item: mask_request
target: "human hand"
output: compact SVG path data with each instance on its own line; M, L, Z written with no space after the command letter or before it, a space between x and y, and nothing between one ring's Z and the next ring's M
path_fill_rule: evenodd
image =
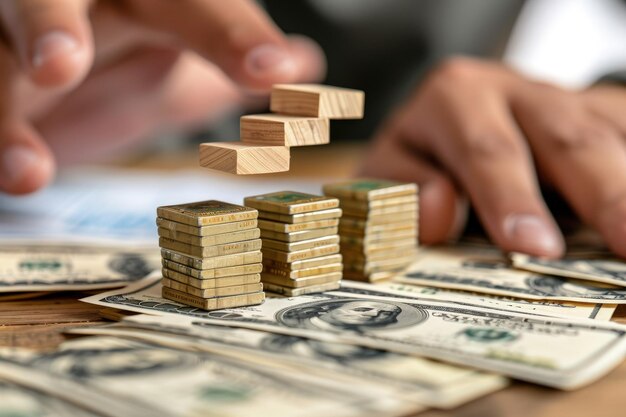
M561 193L581 219L601 233L609 247L620 256L626 257L626 119L626 88L606 85L592 87L583 91L569 91L527 79L500 64L463 58L454 58L435 69L414 94L392 117L376 136L363 165L362 174L417 182L420 186L420 240L427 244L443 242L459 233L465 221L468 196L491 239L505 251L517 251L547 257L559 257L564 251L563 238L541 195L539 184L545 182Z
M28 193L42 187L53 177L56 163L99 158L120 150L160 129L178 128L208 121L249 100L249 92L266 92L274 83L313 81L324 72L324 56L315 44L304 38L286 37L251 0L192 0L181 2L166 0L7 0L0 2L0 25L6 37L0 44L0 191L16 194Z

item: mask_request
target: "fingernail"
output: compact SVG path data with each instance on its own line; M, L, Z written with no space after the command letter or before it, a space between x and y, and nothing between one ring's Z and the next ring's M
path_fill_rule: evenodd
M40 67L53 58L63 54L70 54L78 50L79 46L78 41L72 36L65 31L55 30L56 31L51 31L40 37L35 41L34 46L32 60L32 64L34 68Z
M504 227L505 235L510 241L519 251L539 255L558 255L562 248L563 243L560 237L552 225L547 223L539 217L533 215L523 214L512 214L507 217L504 222Z
M22 145L14 145L3 152L0 165L0 170L3 176L4 182L12 184L21 181L35 166L39 164L41 159L39 155L31 149Z
M288 52L284 48L271 44L263 44L252 49L246 56L246 65L248 70L255 75L262 76L272 72L287 72L292 71L295 66L295 62Z

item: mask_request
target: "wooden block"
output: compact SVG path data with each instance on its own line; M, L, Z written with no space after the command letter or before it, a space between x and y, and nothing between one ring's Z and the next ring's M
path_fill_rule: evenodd
M260 146L245 144L238 142L217 142L215 143L206 143L200 144L200 165L208 168L240 175L259 174L281 172L288 171L290 158L289 148L285 146Z
M294 116L271 114L261 114L259 115L246 115L241 117L240 122L240 138L242 142L249 144L276 146L302 146L328 144L330 142L329 119L321 118Z
M364 91L312 84L278 84L273 86L271 97L270 108L272 112L289 115L304 116L333 119L363 119L364 101Z

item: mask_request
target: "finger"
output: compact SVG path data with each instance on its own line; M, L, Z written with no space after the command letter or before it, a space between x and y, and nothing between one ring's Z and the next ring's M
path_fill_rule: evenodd
M477 82L477 70L465 62L452 62L441 70L440 78L434 80L418 98L414 114L419 116L406 123L413 125L413 140L436 156L468 193L481 221L493 240L505 251L516 251L548 257L561 256L564 245L559 230L542 199L529 151L510 113L501 92L487 90Z
M621 85L613 85L607 84L605 85L598 85L590 88L584 92L582 94L589 108L595 115L611 124L620 131L626 137L626 117L624 117L624 108L626 108L626 88Z
M213 65L191 52L180 54L173 50L144 48L126 56L110 66L95 71L85 80L80 89L75 90L58 106L43 119L38 120L37 125L62 163L104 159L124 149L128 149L149 138L159 131L204 126L238 104L241 97L239 89Z
M44 86L66 86L74 84L81 80L89 70L93 57L93 43L88 16L88 0L13 0L0 2L0 15L16 53L23 68L35 83Z
M610 247L622 256L626 256L626 163L626 149L622 136L610 125L589 112L580 102L575 94L561 91L556 89L547 90L543 88L527 89L519 94L516 104L516 116L526 132L540 167L547 177L564 195L582 219L589 224L594 226L602 233Z
M54 174L54 163L51 152L41 138L19 113L14 91L23 80L19 79L20 73L14 58L5 46L0 43L0 191L12 194L25 194L36 190L47 184L52 178Z
M273 83L298 81L307 67L318 66L323 59L319 54L299 54L293 50L299 46L288 43L286 38L265 13L253 1L239 0L225 2L220 0L198 0L185 2L182 8L180 3L167 0L130 0L128 4L130 13L140 22L154 29L169 32L185 44L216 64L232 79L243 86L254 89L269 89Z
M0 136L4 139L0 140L0 190L10 194L26 194L37 190L45 186L54 177L54 164L52 154L39 135L25 121L17 119L6 119L0 122Z
M158 50L150 49L131 53L106 67L101 68L90 75L83 83L80 88L72 92L42 119L36 121L36 125L46 138L59 162L65 164L106 158L123 148L131 146L144 138L161 123L157 108L162 90L162 84L173 68L178 57L178 50Z
M409 150L392 130L386 130L375 140L358 174L366 177L383 178L417 183L419 187L419 241L424 244L433 244L442 243L457 237L464 227L467 213L467 205L465 199L460 196L455 186L448 176Z

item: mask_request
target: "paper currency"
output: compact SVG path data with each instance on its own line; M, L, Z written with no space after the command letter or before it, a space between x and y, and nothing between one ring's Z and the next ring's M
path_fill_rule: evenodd
M0 245L0 292L33 291L56 291L102 289L124 286L140 279L160 266L159 254L157 248L125 248L95 245L68 245L60 243L54 244L34 244L14 245L4 244Z
M332 208L334 209L321 210L312 212L288 215L284 214L274 213L267 211L259 210L259 218L272 221L292 224L307 223L324 220L341 218L342 212L340 208Z
M432 248L421 250L406 272L393 279L398 282L454 289L537 300L555 300L572 302L595 303L626 304L626 289L562 278L513 269L497 249L488 246L464 244L452 246Z
M331 218L329 219L325 219L308 222L292 223L274 221L264 220L259 220L259 227L264 230L282 233L291 233L300 232L332 227L337 227L339 224L339 219L335 218ZM316 213L315 211L310 214Z
M367 201L397 197L416 194L417 190L416 184L410 183L400 183L392 181L376 179L356 179L343 182L324 185L323 190L325 194L342 198Z
M367 383L390 388L390 395L404 397L430 407L451 408L503 387L508 383L506 378L469 369L440 363L420 358L361 347L252 330L223 327L186 320L176 317L159 317L141 315L135 317L132 322L115 323L110 325L76 329L73 334L104 335L138 338L184 349L235 353L248 356L257 361L256 357L261 356L294 368L294 372L307 373L322 370L327 378L335 379L347 378L346 383L360 385Z
M305 240L336 234L338 231L338 227L326 227L317 229L305 230L294 232L289 232L285 233L281 232L277 232L265 229L261 230L261 239L271 239L286 242L299 242Z
M600 256L586 252L578 253L568 253L565 258L556 260L544 259L523 254L515 253L511 255L513 265L517 268L533 272L552 275L568 278L579 279L616 285L626 287L626 262L625 262L605 253Z
M292 286L288 286L266 282L263 283L264 288L267 292L279 295L291 297L295 297L303 295L317 293L339 289L341 285L339 281L305 286L301 286L296 288Z
M244 198L244 204L249 207L274 213L290 215L337 208L340 202L335 198L328 197L291 191L281 191L273 193L248 197Z
M295 242L285 242L269 239L263 239L263 247L262 252L266 248L288 252L299 251L307 249L311 249L340 243L339 242L339 236L335 234L332 235L319 237L311 239Z
M258 228L256 228L221 234L205 236L193 235L187 233L171 231L168 229L162 228L158 228L158 232L159 236L191 245L198 246L208 246L225 244L256 239L260 238L260 232Z
M265 294L261 291L250 293L243 293L236 295L215 297L207 298L174 289L170 287L162 286L162 297L188 305L208 310L213 310L259 304L263 302L265 298ZM238 286L242 292L245 286Z
M256 228L258 223L256 219L248 220L237 222L225 223L200 227L198 226L193 226L157 217L156 222L158 228L164 228L176 232L184 233L199 236L209 236L239 231L252 229Z
M0 398L2 398L2 403L1 407L3 416L17 416L58 417L95 417L100 415L81 408L71 403L50 395L15 384L5 381L0 380Z
M208 312L174 304L160 298L160 275L154 275L124 289L87 298L83 301L99 305L157 315L185 316L212 324L241 327L315 339L352 344L399 353L422 356L499 373L519 379L563 389L572 389L588 384L605 374L622 360L626 346L626 332L624 326L590 320L568 320L508 312L497 312L492 309L457 305L452 303L389 297L320 294L289 298L270 298L259 306Z
M384 296L448 302L460 305L465 305L510 312L517 312L526 314L574 319L592 319L606 321L610 320L617 306L613 304L590 304L526 300L517 298L495 296L438 288L391 282L372 285L361 283L344 281L341 289L332 293L343 295L347 293L362 295Z
M116 338L93 337L67 342L56 351L44 353L35 353L28 351L0 351L0 377L11 373L11 369L5 369L5 363L18 363L25 372L32 371L32 376L43 375L58 381L45 388L50 392L61 395L65 384L83 385L93 395L109 395L111 402L126 400L136 404L144 410L142 414L116 414L120 416L182 416L189 417L205 415L232 416L274 416L289 415L308 416L331 415L345 416L376 415L399 415L413 411L415 404L386 398L369 397L370 391L361 395L349 387L343 389L331 381L322 381L313 375L289 375L279 369L256 365L205 352L187 352L144 343ZM112 415L109 411L100 407L97 411Z
M242 206L215 200L209 200L200 202L158 207L157 212L158 216L165 219L197 227L227 223L238 222L257 219L258 215L257 210Z
M341 253L344 259L344 278L348 280L371 282L377 282L389 279L409 265L417 246L418 231L417 226L418 204L417 185L412 183L400 183L381 180L356 179L345 182L326 184L323 188L325 193L339 198L343 213L339 227Z

